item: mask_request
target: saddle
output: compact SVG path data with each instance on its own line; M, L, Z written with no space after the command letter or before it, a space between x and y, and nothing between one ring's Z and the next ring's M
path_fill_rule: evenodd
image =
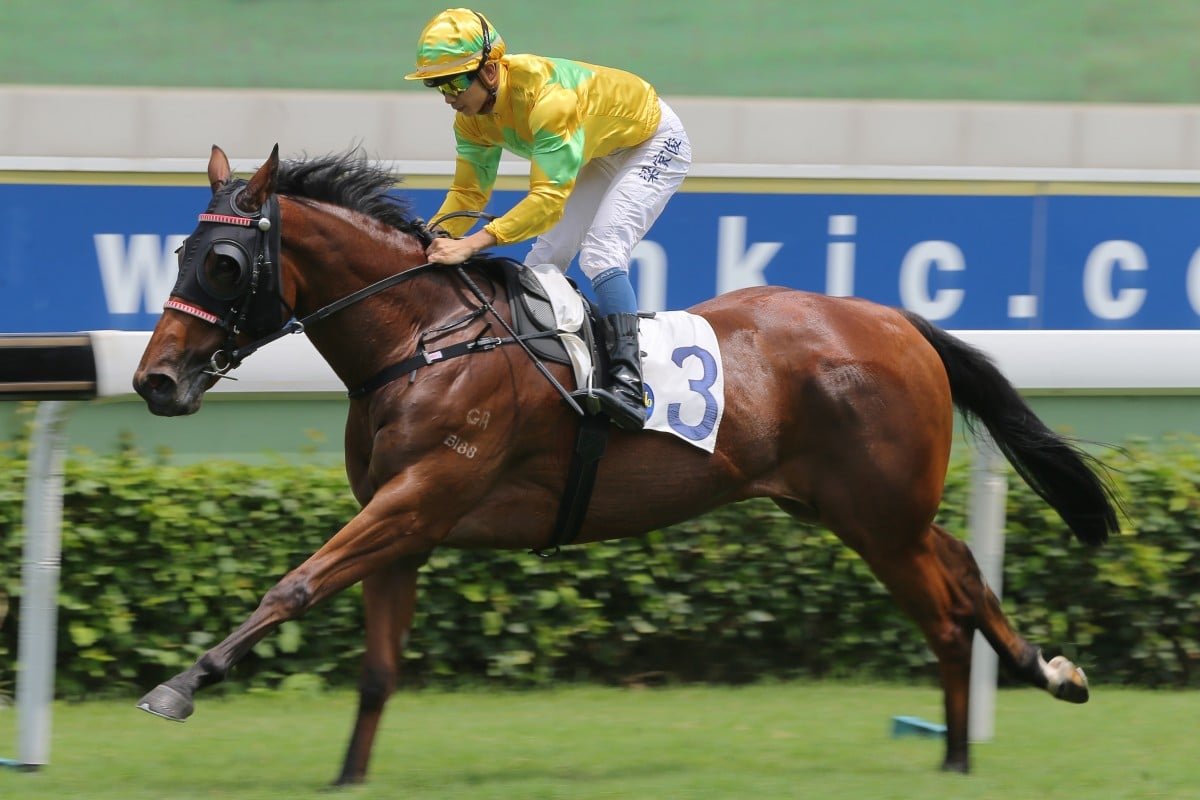
M552 302L541 283L530 268L519 262L503 259L503 272L509 296L514 328L518 335L527 335L541 332L557 333L557 323ZM555 363L574 366L574 363L560 337L548 335L544 337L531 337L526 340L530 347L538 356ZM579 333L592 357L592 363L597 364L599 357L596 346L598 335L598 311L593 303L579 291L573 280L565 279L579 295L584 304L585 312L585 322Z
M577 387L569 395L579 402L586 416L599 414L599 403L589 391L592 386L606 386L608 378L607 348L603 345L604 330L598 309L578 288L574 281L567 277L562 278L583 304L583 320L577 330L568 333L578 342L574 348L568 348L560 331L555 311L555 302L533 269L520 262L505 258L496 258L509 296L514 331L539 359L570 366L574 369ZM562 305L566 298L558 297L557 302Z

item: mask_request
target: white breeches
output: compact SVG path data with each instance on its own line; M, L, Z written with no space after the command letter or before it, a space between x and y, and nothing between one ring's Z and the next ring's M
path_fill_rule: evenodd
M525 260L526 265L555 264L564 273L577 253L582 271L590 279L612 268L628 270L634 248L644 237L685 178L692 160L690 141L677 115L660 99L661 121L654 135L638 146L623 149L588 162L581 169L560 221L551 229L537 238Z

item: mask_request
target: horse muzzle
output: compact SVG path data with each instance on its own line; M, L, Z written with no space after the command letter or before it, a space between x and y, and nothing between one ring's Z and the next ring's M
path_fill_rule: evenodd
M168 417L190 415L199 410L204 390L190 390L179 382L173 371L168 369L139 369L135 374L133 382L134 389L145 401L150 412L158 416Z

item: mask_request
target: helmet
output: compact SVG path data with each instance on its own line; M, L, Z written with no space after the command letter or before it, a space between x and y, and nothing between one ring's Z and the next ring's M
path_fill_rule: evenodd
M405 80L424 80L478 70L485 61L501 59L505 51L503 40L495 29L483 15L466 8L444 10L434 17L423 30L418 41L415 71L405 76Z

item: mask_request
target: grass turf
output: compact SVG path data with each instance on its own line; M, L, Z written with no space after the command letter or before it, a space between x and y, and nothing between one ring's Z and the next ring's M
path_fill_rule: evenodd
M890 717L903 713L940 721L940 694L932 688L797 683L736 688L687 687L647 690L575 687L533 692L402 692L393 699L376 746L368 786L353 791L354 798L491 798L495 800L550 798L863 798L952 797L961 800L1066 797L1186 799L1200 797L1200 764L1193 754L1200 693L1134 691L1101 686L1088 706L1070 706L1029 688L999 692L996 741L974 746L974 775L940 774L941 740L890 737ZM350 692L322 694L273 694L202 697L195 718L181 726L137 712L129 702L56 703L51 765L33 775L0 769L0 797L168 800L191 798L319 798L340 764L355 702ZM14 711L0 711L0 742L13 741Z

